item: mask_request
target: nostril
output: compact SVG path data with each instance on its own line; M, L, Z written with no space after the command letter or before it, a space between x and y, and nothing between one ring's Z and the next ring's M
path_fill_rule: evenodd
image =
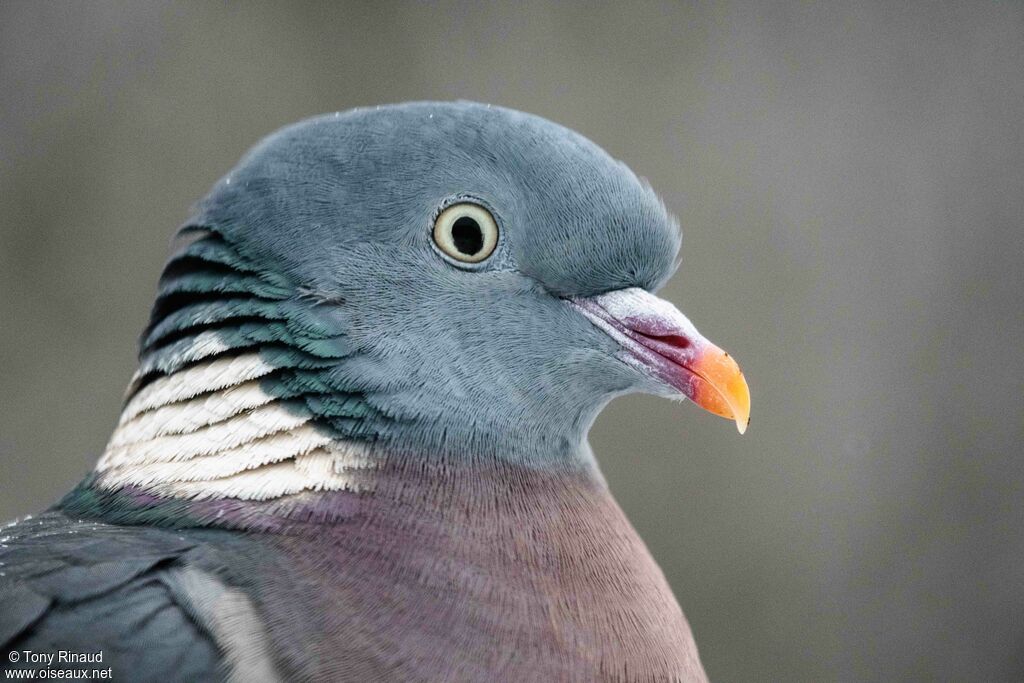
M687 349L691 344L689 339L680 335L660 335L651 337L662 342L681 349Z

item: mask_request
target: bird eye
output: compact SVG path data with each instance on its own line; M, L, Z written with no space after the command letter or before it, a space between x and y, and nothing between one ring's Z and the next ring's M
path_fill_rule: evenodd
M478 204L468 203L460 203L448 207L438 215L434 225L433 238L438 247L449 257L465 263L478 263L489 257L496 249L498 238L498 227L490 212Z

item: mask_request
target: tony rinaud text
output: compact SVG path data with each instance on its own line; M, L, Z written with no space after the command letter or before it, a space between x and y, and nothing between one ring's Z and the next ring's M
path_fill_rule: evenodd
M34 664L44 664L48 666L55 664L76 663L103 663L103 652L79 652L67 650L59 650L55 652L41 652L26 650L22 650L20 658L9 657L10 662L16 662ZM11 651L13 655L19 651Z

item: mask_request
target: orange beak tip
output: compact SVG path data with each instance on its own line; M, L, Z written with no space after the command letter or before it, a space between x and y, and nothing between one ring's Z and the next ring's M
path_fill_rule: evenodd
M697 386L691 398L699 406L713 413L734 421L740 434L744 434L749 426L750 418L750 398L748 385L735 360L728 354L714 346L710 345L687 369L696 376Z
M741 435L745 433L749 427L750 423L750 419L749 416L745 422L741 420L737 421L737 427L738 431Z

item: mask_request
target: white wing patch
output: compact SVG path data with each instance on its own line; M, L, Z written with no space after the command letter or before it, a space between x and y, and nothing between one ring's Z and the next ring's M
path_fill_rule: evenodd
M258 379L277 369L255 353L205 362L156 380L138 392L128 403L96 469L101 474L100 485L111 489L132 484L161 495L194 498L232 498L248 500L268 500L305 491L354 490L351 471L371 466L363 446L339 441L312 422L312 415L300 404L283 401L262 390ZM201 344L208 349L211 340L203 339Z
M171 586L187 603L192 612L211 633L225 657L227 665L227 681L234 681L268 683L283 680L273 661L271 643L262 619L251 600L240 590L230 587L211 574L192 567L184 568L171 568L166 572Z

